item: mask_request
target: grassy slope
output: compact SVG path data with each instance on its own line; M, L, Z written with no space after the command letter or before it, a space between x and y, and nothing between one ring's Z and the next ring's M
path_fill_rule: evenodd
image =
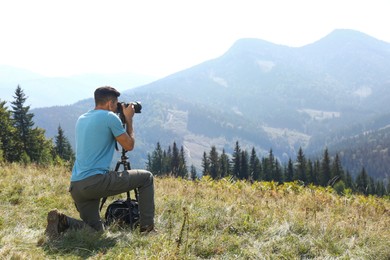
M390 259L390 200L359 196L348 196L340 197L329 190L311 187L304 188L294 183L277 186L272 183L256 183L252 185L245 182L213 181L206 179L196 182L167 178L157 178L155 183L156 191L156 223L159 233L145 236L116 228L111 228L100 235L87 230L65 233L59 241L48 241L43 234L46 223L46 214L50 209L55 208L74 217L78 216L67 189L70 172L63 168L39 168L31 166L24 167L17 165L1 165L0 173L0 259L42 259L46 258L91 259L176 259L218 258L231 259L239 258L252 259L268 259L273 258L290 259L299 258Z

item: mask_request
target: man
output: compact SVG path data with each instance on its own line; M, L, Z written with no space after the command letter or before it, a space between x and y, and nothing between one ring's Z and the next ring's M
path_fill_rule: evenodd
M132 151L135 142L133 126L134 107L122 105L126 128L124 128L116 112L120 94L116 89L107 86L96 89L94 94L95 108L80 116L76 124L76 160L72 172L71 181L69 190L81 217L82 221L71 218L55 210L49 212L46 233L50 238L56 238L62 232L69 228L77 229L89 226L98 231L103 231L103 224L100 218L99 209L100 199L106 197L126 192L138 188L139 196L140 222L140 233L146 233L154 230L154 192L153 175L147 170L132 170L121 172L115 172L109 170L115 149L116 140L126 151Z

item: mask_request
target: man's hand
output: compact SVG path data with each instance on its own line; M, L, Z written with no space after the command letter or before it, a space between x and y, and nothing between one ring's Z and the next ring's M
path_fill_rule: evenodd
M133 118L134 114L135 113L133 104L131 102L126 108L125 104L122 103L121 106L122 104L122 110L125 117L126 121L128 121Z

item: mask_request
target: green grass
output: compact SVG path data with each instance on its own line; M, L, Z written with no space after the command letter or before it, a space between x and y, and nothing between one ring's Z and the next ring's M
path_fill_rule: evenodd
M159 233L145 236L117 227L113 227L101 234L87 230L66 232L58 241L48 241L44 234L48 210L55 208L68 215L79 217L67 190L69 181L70 173L67 169L59 167L44 168L12 164L0 166L0 259L197 259L360 259L390 259L390 201L387 199L354 195L339 196L331 189L312 187L303 187L296 183L288 183L278 186L274 183L265 183L231 182L227 180L213 181L207 178L194 182L179 179L165 178L156 178L155 184L156 196L156 225Z

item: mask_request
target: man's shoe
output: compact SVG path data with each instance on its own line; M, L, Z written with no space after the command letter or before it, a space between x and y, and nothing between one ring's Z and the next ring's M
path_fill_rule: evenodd
M151 224L151 225L140 227L140 233L143 234L147 234L152 232L153 233L157 232L156 231L154 228L154 224Z
M50 239L55 239L59 237L60 233L64 232L69 227L66 215L59 213L57 209L56 209L49 212L47 217L47 221L48 223L46 228L45 233L49 238Z

